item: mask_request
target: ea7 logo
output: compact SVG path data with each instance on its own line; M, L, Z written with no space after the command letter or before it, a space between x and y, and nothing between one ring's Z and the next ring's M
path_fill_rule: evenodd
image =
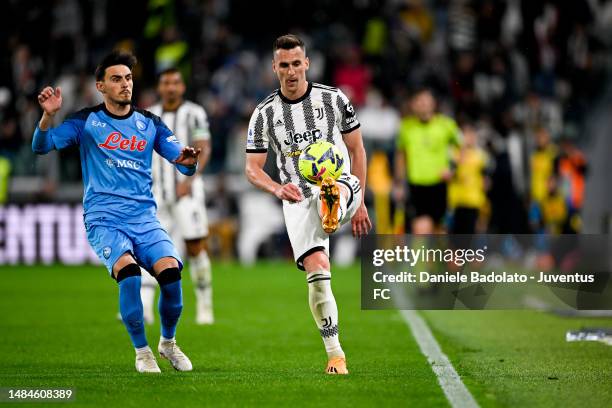
M93 127L102 127L102 128L106 127L106 123L97 121L96 120L92 120L92 123L91 123Z

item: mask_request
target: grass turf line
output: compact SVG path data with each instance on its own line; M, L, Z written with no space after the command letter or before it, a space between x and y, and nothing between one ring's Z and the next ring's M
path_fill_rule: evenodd
M399 315L392 311L360 311L359 268L334 269L332 283L340 311L341 339L346 352L351 373L348 377L331 377L323 374L326 359L321 340L308 309L306 277L290 263L270 262L247 267L230 264L214 264L213 277L216 324L208 327L195 326L194 299L190 278L183 279L185 308L177 334L178 342L194 363L194 372L176 373L165 360L158 359L163 375L141 375L134 370L134 355L127 333L116 317L118 292L115 283L107 275L103 267L68 267L64 266L0 267L3 282L0 288L0 330L0 387L76 387L76 401L69 406L142 406L152 404L170 406L212 406L279 405L306 406L337 405L346 406L399 405L444 406L448 405L434 375ZM158 317L156 325L147 327L147 336L152 347L156 349L159 333Z
M450 359L466 385L482 407L586 407L598 407L609 406L612 399L612 370L609 365L612 360L612 347L598 342L565 342L565 332L583 327L612 327L612 319L590 318L565 318L541 312L525 311L428 311L423 314L437 340Z

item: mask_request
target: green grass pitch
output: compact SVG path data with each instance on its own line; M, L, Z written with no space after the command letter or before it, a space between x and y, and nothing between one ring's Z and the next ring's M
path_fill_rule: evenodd
M360 311L359 268L334 268L332 283L340 311L340 336L349 361L349 377L324 376L325 353L308 308L305 278L290 262L265 262L249 268L233 264L214 264L214 289L216 324L205 328L194 324L194 298L190 279L184 279L185 308L176 339L195 365L192 373L176 373L166 361L160 360L161 375L142 375L134 370L134 355L126 331L117 319L117 285L107 276L103 267L25 266L0 267L0 387L75 387L76 399L67 406L170 406L449 406L436 378L399 313L392 311ZM612 347L599 343L565 343L564 331L585 326L612 326L612 319L566 319L539 312L521 311L434 311L421 313L476 401L483 407L609 406L612 399ZM156 324L147 328L148 341L156 348L160 327ZM40 402L18 406L42 406Z

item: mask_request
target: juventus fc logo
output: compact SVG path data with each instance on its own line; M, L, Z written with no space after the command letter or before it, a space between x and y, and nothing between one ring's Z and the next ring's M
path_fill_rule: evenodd
M315 110L316 114L316 118L317 120L321 120L323 117L324 113L324 109L322 107L320 108L316 108Z
M333 322L331 316L330 317L321 319L323 322L323 328L330 328Z

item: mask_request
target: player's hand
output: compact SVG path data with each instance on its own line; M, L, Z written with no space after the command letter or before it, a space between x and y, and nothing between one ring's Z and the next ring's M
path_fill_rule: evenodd
M47 115L52 116L60 110L62 103L61 87L54 88L48 86L41 91L38 96L38 101L41 107Z
M299 202L303 200L303 197L300 189L296 185L291 183L286 184L282 185L273 193L276 197L282 200L286 200L292 202Z
M354 237L361 237L367 235L372 228L372 224L369 218L366 206L362 203L351 220L352 226L352 232Z
M190 179L185 179L184 181L177 183L176 188L176 198L178 199L184 196L190 195L191 193L191 183Z
M180 156L176 159L175 163L185 166L193 166L197 164L199 155L201 151L201 148L196 149L192 147L187 146L182 149Z

